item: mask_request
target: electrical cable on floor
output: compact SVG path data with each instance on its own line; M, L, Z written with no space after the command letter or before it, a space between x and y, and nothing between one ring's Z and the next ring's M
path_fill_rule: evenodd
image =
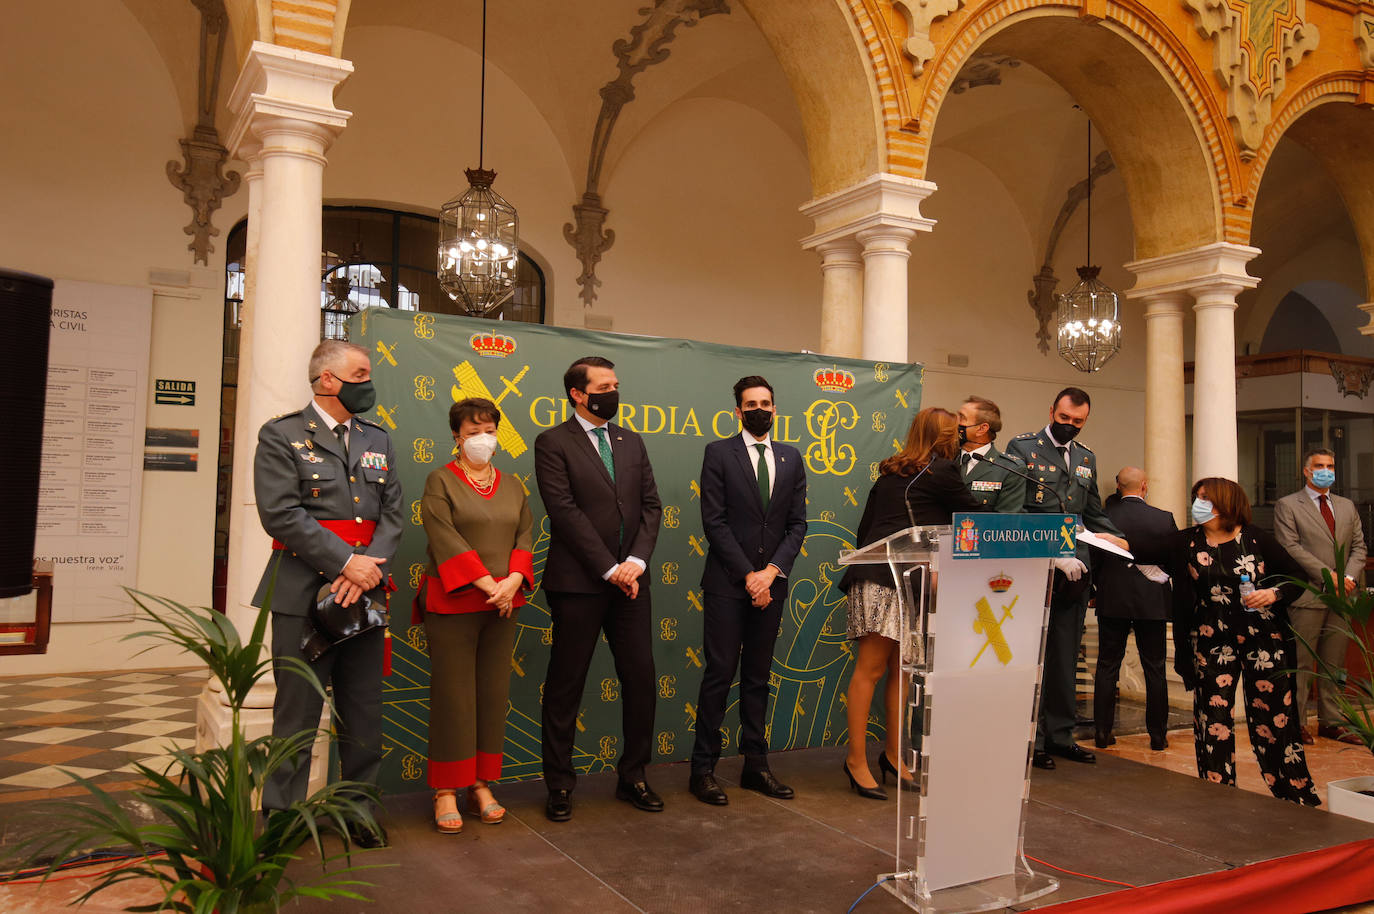
M854 911L867 895L885 882L891 880L892 876L884 876L863 892L851 905L848 909L847 914L853 914Z
M1028 854L1023 854L1026 859L1066 874L1103 883L1121 886L1128 888L1138 888L1139 886L1133 884L1077 872L1052 864L1034 857Z
M142 854L123 851L94 851L65 862L52 871L56 873L114 862L120 864L107 870L95 873L80 873L64 876L48 876L46 880L40 877L49 870L46 865L7 873L0 873L0 886L11 885L39 884L45 881L52 882L80 878L90 878L112 872L132 863L165 856L165 852Z

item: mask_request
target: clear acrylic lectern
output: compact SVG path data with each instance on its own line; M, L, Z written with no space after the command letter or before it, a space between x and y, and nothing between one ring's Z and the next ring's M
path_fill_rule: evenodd
M918 775L919 792L898 791L895 872L886 875L885 887L909 906L925 914L997 910L1056 891L1058 880L1033 871L1024 858L1022 846L1046 626L1053 543L1018 551L1043 553L1038 557L980 558L955 553L977 553L977 534L968 518L1004 519L1009 516L961 515L967 529L918 525L840 556L840 564L888 564L895 576L902 615L900 632L905 695L901 726L903 762Z

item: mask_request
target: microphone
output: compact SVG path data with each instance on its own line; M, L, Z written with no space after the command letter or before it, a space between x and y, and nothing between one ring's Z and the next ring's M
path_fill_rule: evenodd
M915 527L914 513L909 500L909 494L911 486L929 469L932 461L928 461L926 465L909 481L904 490L904 505L906 509L911 527Z
M1040 481L1005 464L997 464L985 455L972 452L969 452L974 460L986 462L999 467L1032 483L1040 489L1044 489L1054 496L1058 504L1060 513L1067 513L1063 500L1055 490L1047 487Z

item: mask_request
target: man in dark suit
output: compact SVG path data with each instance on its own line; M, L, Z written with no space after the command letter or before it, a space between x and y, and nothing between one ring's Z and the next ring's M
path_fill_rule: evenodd
M1002 513L1024 513L1026 468L1018 458L1000 452L993 442L1003 426L997 403L983 397L970 395L961 406L958 415L961 452L957 459L963 480L973 496L982 505L981 510Z
M735 413L744 427L740 435L706 445L700 481L703 529L709 544L703 576L705 669L700 689L689 788L701 802L726 806L728 797L713 776L721 748L720 732L732 680L739 669L740 748L745 760L741 786L774 798L791 799L795 792L775 778L768 765L765 720L774 647L788 590L786 579L806 534L806 476L800 453L791 446L771 440L770 432L776 411L771 385L762 376L747 376L734 384Z
M1099 639L1099 650L1094 681L1095 745L1101 749L1116 742L1112 734L1119 674L1129 633L1134 630L1137 650L1144 675L1146 691L1146 725L1153 751L1167 748L1166 628L1171 602L1170 578L1160 565L1167 566L1177 527L1172 513L1147 505L1148 480L1143 470L1126 466L1116 476L1118 498L1110 501L1105 510L1112 523L1124 533L1132 546L1135 562L1104 552L1094 573Z
M1028 484L1024 501L1026 513L1079 513L1084 527L1123 548L1130 548L1103 510L1098 489L1095 453L1075 438L1087 422L1092 405L1088 392L1071 386L1060 391L1053 401L1049 423L1039 431L1020 435L1010 440L1005 451L1021 460L1036 483ZM1095 754L1075 743L1076 698L1075 669L1085 618L1089 583L1089 547L1080 541L1075 557L1056 559L1042 677L1040 715L1032 764L1046 770L1055 768L1054 755L1081 763L1095 763Z
M386 603L384 565L399 545L403 520L401 485L389 436L383 428L359 417L375 403L368 350L346 342L326 339L313 351L308 374L315 396L303 409L271 420L261 428L254 463L254 492L262 527L274 538L273 551L252 603L271 608L273 657L302 657L302 636L309 610L323 584L339 594L339 604L350 605L364 594L379 605ZM385 629L376 628L329 647L312 665L322 683L332 686L339 735L338 748L343 779L374 783L380 766L382 713L381 686ZM277 674L273 716L273 736L289 736L318 726L323 698L302 678L284 670ZM290 766L283 766L263 788L264 811L284 809L305 798L310 763L308 749ZM384 836L356 829L353 840L367 848L384 844Z
M571 795L576 779L572 758L577 714L598 636L604 630L622 688L624 748L619 761L616 796L645 811L661 811L664 803L647 784L644 771L650 758L656 696L648 580L643 574L656 542L662 511L647 452L640 436L611 422L619 410L619 383L610 360L595 356L579 359L565 372L564 387L576 411L571 419L538 435L534 449L538 488L551 524L551 538L541 584L549 600L553 638L545 684L542 718L543 771L549 794L545 813L551 821L567 821L572 815Z

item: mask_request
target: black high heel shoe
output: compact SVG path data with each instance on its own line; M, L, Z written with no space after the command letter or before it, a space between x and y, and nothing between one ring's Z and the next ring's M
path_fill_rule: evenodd
M890 773L899 784L901 789L913 792L919 792L919 787L914 778L905 778L889 760L884 751L879 753L879 766L884 786L886 783L887 777Z
M878 786L872 787L864 787L859 784L848 767L847 760L842 761L842 769L846 775L853 790L863 798L877 800L885 800L888 798L884 789Z

